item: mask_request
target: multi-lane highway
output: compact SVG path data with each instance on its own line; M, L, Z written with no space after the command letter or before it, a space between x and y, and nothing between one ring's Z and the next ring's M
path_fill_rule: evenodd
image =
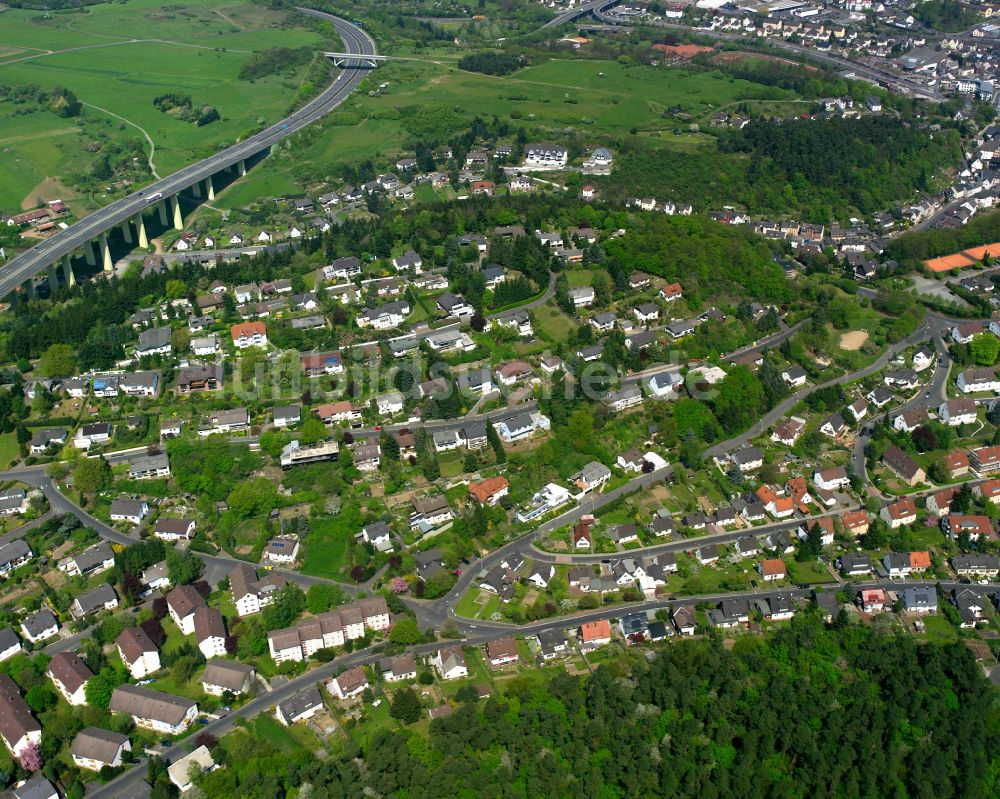
M7 297L23 283L44 272L49 267L122 223L126 223L165 200L176 197L180 192L258 154L327 114L343 102L365 77L368 70L353 68L342 71L330 86L314 99L286 118L234 145L108 205L11 260L0 271L0 298ZM376 54L375 42L367 33L353 24L330 14L308 9L298 8L304 14L331 22L342 40L345 51L363 56Z

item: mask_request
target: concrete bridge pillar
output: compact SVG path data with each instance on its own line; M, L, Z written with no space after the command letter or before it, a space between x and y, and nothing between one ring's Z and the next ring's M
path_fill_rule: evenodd
M75 277L73 273L71 260L69 255L64 255L62 259L62 264L64 281L68 289L76 285Z
M167 213L167 200L160 200L158 204L159 217L161 224L165 226L169 224L169 221Z
M123 236L126 243L134 243L129 220L125 220L120 225Z
M34 299L36 296L34 284L33 279L29 278L29 279L23 282L21 286L23 292L26 298L30 299Z
M179 195L175 195L172 199L173 209L173 226L178 231L183 230L184 226L180 205Z
M102 253L102 262L104 271L113 271L114 267L106 234L101 234L100 239L100 246Z
M200 198L202 194L201 182L199 181L194 183L191 187L194 198Z
M84 252L87 264L90 266L96 266L96 257L94 251L94 242L86 242L84 245Z
M246 167L245 160L240 160L237 165L238 172L241 177L246 175Z
M58 278L57 268L55 263L50 263L47 268L47 275L49 286L50 294L54 294L58 288L59 283Z
M133 221L135 223L138 233L138 244L141 249L147 249L149 245L142 215L141 213L136 215Z
M214 185L212 176L211 175L205 179L206 187L206 191L209 201L214 201L215 199Z

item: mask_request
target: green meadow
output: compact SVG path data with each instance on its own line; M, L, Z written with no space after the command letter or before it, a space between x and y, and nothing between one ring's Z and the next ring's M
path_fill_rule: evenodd
M667 109L682 109L703 125L718 111L745 102L759 105L794 102L794 93L730 77L720 72L691 72L681 69L623 65L616 62L554 59L499 78L455 69L455 52L426 50L419 53L399 52L405 58L383 64L341 108L325 119L285 143L274 157L264 162L246 182L232 188L219 202L234 208L249 202L264 186L285 194L336 174L340 165L372 158L393 158L407 150L416 137L443 142L475 117L508 119L514 129L523 125L532 136L549 136L561 140L571 130L595 146L634 131L642 134L648 146L690 150L713 140L705 134L659 135L676 126Z
M302 68L252 82L238 80L239 69L255 50L278 46L328 48L340 43L320 34L303 15L246 3L203 0L167 6L153 0L130 0L125 3L101 4L78 11L50 13L11 9L0 15L0 82L9 85L37 84L41 87L66 86L86 105L81 119L63 119L47 112L19 116L13 103L0 103L0 207L16 207L45 177L64 178L71 174L80 151L93 137L120 140L141 136L139 130L110 115L118 115L144 130L156 145L155 164L161 176L238 139L258 126L279 119L287 111L308 70ZM189 94L196 106L215 106L223 118L202 128L160 112L153 105L154 96L173 91Z

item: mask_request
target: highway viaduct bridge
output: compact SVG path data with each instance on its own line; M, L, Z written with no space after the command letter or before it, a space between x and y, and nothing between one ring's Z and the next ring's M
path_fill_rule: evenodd
M30 297L35 295L35 277L45 274L52 292L60 285L74 286L73 258L82 256L91 267L101 266L106 272L114 269L109 237L119 231L126 244L148 248L147 222L181 230L184 226L182 195L189 206L203 199L214 200L216 187L245 174L248 166L268 153L275 144L325 115L342 103L365 77L367 70L381 60L371 37L358 26L333 15L300 7L299 12L331 22L343 42L345 52L329 54L344 69L321 94L284 119L236 144L110 204L41 242L0 267L0 298L16 298L19 290Z

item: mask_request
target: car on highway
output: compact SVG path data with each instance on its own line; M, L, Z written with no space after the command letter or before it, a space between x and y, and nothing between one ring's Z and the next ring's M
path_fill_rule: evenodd
M162 198L162 192L157 192L150 195L146 198L148 203Z

